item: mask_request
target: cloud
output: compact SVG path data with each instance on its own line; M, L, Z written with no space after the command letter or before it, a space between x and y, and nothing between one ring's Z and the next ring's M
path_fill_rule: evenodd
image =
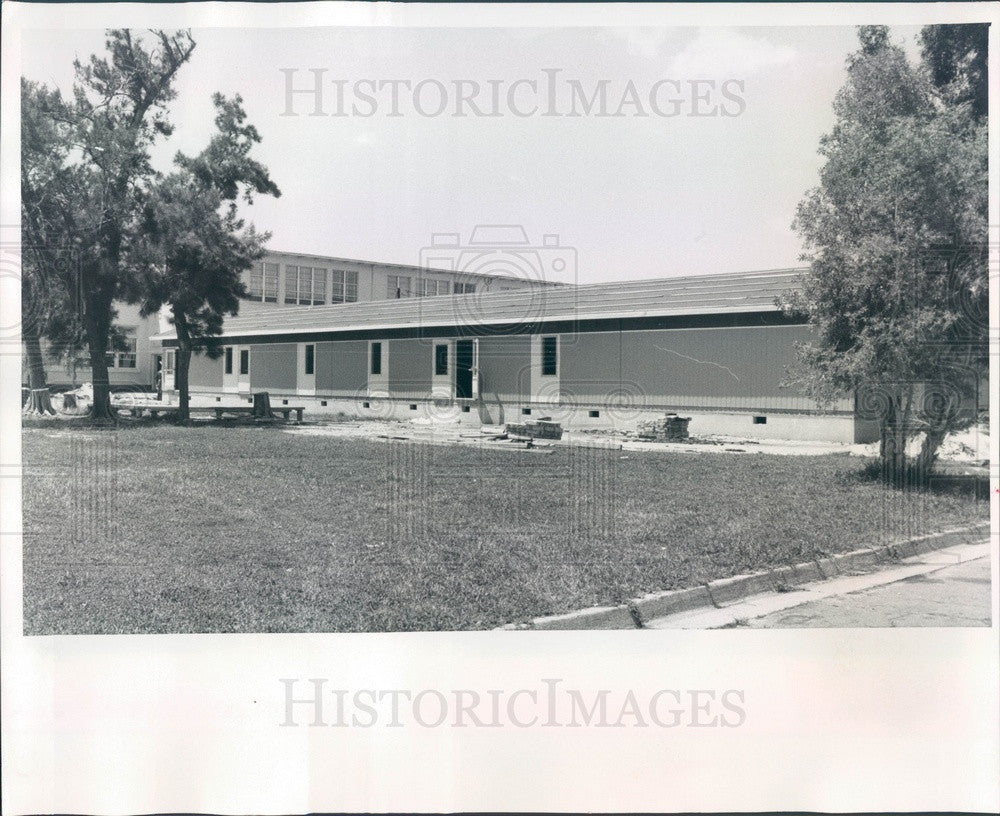
M769 67L784 65L796 60L797 52L789 46L775 44L762 37L754 37L735 29L717 28L703 28L669 63L670 76L682 78L744 77Z

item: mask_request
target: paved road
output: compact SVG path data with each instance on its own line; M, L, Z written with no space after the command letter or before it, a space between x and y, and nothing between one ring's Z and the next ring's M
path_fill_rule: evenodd
M822 599L760 617L740 622L748 628L851 627L989 626L991 614L990 581L990 558L983 557L906 578L896 582Z

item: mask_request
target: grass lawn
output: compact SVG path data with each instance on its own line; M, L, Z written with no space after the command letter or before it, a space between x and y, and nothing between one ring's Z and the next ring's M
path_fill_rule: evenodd
M27 633L310 632L478 629L593 605L614 603L650 591L691 586L705 581L984 520L989 506L961 493L899 492L862 478L865 461L858 458L662 453L556 448L552 454L291 435L272 427L175 427L166 424L110 430L36 428L23 431L25 545L24 549L24 623Z

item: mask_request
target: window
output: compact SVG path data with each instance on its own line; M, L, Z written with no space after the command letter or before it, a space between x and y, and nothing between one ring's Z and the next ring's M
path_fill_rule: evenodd
M170 350L165 353L164 357L163 370L165 374L173 374L175 366L175 351Z
M225 347L225 354L224 373L228 375L233 373L233 347Z
M448 345L435 345L435 367L434 371L435 375L448 375Z
M358 298L358 271L332 270L332 280L331 303L357 302Z
M411 282L411 278L407 276L390 276L387 276L387 297L392 298L411 297L411 292L410 286Z
M250 271L247 288L249 300L278 303L278 281L279 267L277 263L270 263L262 262L255 265Z
M327 301L326 297L327 283L327 270L322 268L313 268L312 301L312 305L324 305Z
M315 345L311 344L307 344L305 347L305 369L304 373L307 375L314 375Z
M264 302L277 303L278 299L279 271L279 265L276 263L264 263L264 294L263 298Z
M302 305L323 305L326 301L326 269L304 266L286 265L284 303Z
M284 304L293 304L297 303L298 282L299 266L286 265L285 270L285 285Z
M260 263L254 265L250 271L247 285L248 299L259 301L263 299L264 283L264 264Z
M373 342L371 345L371 374L376 375L381 374L382 368L382 357L381 353L382 349L382 344L379 342Z
M456 282L454 285L454 294L470 294L476 292L476 285L472 283L466 283Z
M557 374L557 337L542 337L542 375L551 376Z
M249 375L249 349L240 349L240 369L239 371L240 375Z
M448 281L429 279L418 279L417 294L420 296L429 296L446 295L449 291L449 285Z
M124 327L118 329L123 336L123 350L118 351L107 352L107 363L110 368L123 368L132 369L136 368L137 354L136 327Z

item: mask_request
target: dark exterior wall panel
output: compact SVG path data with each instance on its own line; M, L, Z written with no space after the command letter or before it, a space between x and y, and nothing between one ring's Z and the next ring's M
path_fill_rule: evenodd
M388 341L388 386L391 394L410 395L427 395L431 392L432 364L432 341L414 338Z
M488 399L506 396L511 397L527 397L530 393L530 351L531 341L529 335L519 335L506 337L484 337L479 340L479 363L483 396Z
M189 379L190 388L209 389L221 389L223 385L224 358L220 357L214 360L210 359L204 354L193 353L190 360Z
M810 329L804 325L724 327L565 334L561 336L560 389L563 399L570 402L601 401L611 394L621 394L630 404L700 407L727 410L818 410L815 402L795 387L782 387L796 361L795 343L810 339ZM852 400L847 398L828 406L832 410L852 410Z
M560 337L559 351L561 359L558 365L560 384L560 392L566 399L573 400L580 396L605 397L620 393L622 386L622 374L621 359L623 334L619 332L566 334Z
M250 361L250 381L252 389L274 389L295 391L297 384L296 376L297 358L296 344L290 343L280 344L256 344L251 346Z
M817 405L794 388L781 387L795 361L794 342L809 340L809 329L803 325L734 328L667 330L625 332L622 336L622 381L636 385L641 393L663 402L729 408L815 409Z
M348 392L354 395L367 386L367 341L342 341L318 343L316 347L315 372L315 387L318 392Z

